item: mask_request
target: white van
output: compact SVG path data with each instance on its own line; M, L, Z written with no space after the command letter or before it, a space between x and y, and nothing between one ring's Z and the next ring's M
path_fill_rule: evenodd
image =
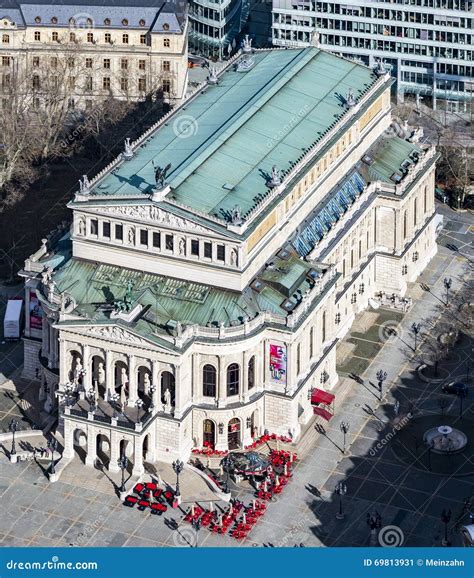
M4 340L20 340L23 311L23 300L18 299L16 300L9 300L7 306L4 318Z

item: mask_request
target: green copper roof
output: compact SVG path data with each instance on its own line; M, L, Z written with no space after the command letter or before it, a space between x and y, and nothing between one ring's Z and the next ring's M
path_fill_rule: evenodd
M68 292L76 302L75 313L96 324L114 321L110 318L113 302L123 299L129 282L133 283L132 298L134 305L140 303L143 307L141 315L132 324L134 329L145 336L168 333L170 322L179 322L185 325L195 324L214 327L240 325L247 316L250 320L262 312L267 311L285 317L299 302L312 283L311 273L315 271L319 274L326 270L327 266L319 266L301 261L295 252L289 252L286 259L274 258L272 269L265 270L258 277L262 284L256 291L250 287L241 293L186 281L73 258L64 263L53 275L58 292ZM291 299L291 308L281 307Z
M136 152L131 160L123 162L94 188L91 194L116 198L140 195L148 196L155 186L153 163L161 167L172 164L166 180L171 187L170 197L192 209L225 218L237 204L245 216L255 205L259 196L267 193L267 179L273 165L285 172L300 158L304 151L320 139L333 123L346 113L345 95L352 88L356 97L362 95L377 80L370 69L314 48L292 50L278 50L257 52L253 56L255 64L249 71L242 73L230 68L219 77L219 84L206 87L205 91L176 111Z

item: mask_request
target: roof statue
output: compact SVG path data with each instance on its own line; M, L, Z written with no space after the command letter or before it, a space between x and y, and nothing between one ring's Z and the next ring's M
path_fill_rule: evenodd
M83 175L83 178L79 180L80 194L86 195L89 194L91 184L87 176L88 175Z
M124 144L124 152L122 153L122 157L126 160L130 160L133 156L133 150L130 143L130 138L126 138Z
M318 48L319 48L320 42L320 34L316 28L310 33L310 44L315 47Z
M131 311L133 303L132 295L134 282L131 278L127 282L125 294L122 300L119 299L114 301L114 311L118 313Z
M252 45L252 39L250 39L248 34L246 34L243 40L242 45L242 52L247 54L252 52L252 48L251 43Z
M352 107L356 105L357 101L355 97L354 90L351 88L350 87L346 96L346 103L348 107Z
M155 181L158 188L161 189L165 188L166 183L165 180L168 172L171 167L171 163L170 163L164 168L154 164L154 162L153 162Z
M232 210L231 215L231 223L234 225L241 225L243 221L241 213L241 209L240 207L236 205Z
M212 85L218 84L218 77L216 67L212 65L209 65L209 75L207 79L209 84L214 84Z
M383 59L379 58L377 61L375 68L374 66L374 71L377 76L381 76L385 75L387 71L386 69L385 62Z
M271 178L269 182L269 186L272 188L280 185L281 183L281 173L279 169L274 165L271 170Z

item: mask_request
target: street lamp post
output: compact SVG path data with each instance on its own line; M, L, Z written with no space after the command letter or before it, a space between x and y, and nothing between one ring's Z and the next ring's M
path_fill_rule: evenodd
M180 496L179 480L179 476L182 471L184 467L184 463L179 460L175 460L172 464L173 469L176 474L177 477L176 482L176 490L175 494L176 498L179 498Z
M136 423L139 423L140 421L140 409L142 408L143 404L143 400L140 398L138 398L135 403L135 405L137 409L137 416Z
M118 461L118 465L122 473L121 476L121 484L120 491L121 493L126 491L125 482L125 471L127 470L128 466L128 458L123 454L119 457Z
M149 409L151 413L155 408L154 401L154 395L156 391L156 386L152 384L149 387L150 402Z
M10 422L8 427L10 432L12 433L12 443L10 455L15 455L16 453L15 434L18 428L18 420L14 419L13 418Z
M419 335L421 329L421 325L420 323L416 323L414 322L411 327L411 329L414 335L414 351L418 350L417 349L417 341L418 333Z
M435 442L431 441L428 446L428 470L431 471L432 471L431 457L431 452L434 446L434 443Z
M340 429L343 435L343 446L342 453L345 454L346 450L346 436L350 428L350 426L349 422L341 421L340 425Z
M225 484L224 489L224 493L229 493L229 489L228 487L229 483L229 479L231 463L232 463L230 458L227 454L222 460L222 465L226 473Z
M449 306L449 291L452 285L452 279L450 278L444 278L444 286L446 290L446 306Z
M115 392L110 397L113 409L113 414L112 418L115 419L117 419L118 415L117 414L117 403L119 399L119 394Z
M458 396L460 401L460 414L459 416L462 421L463 411L463 401L464 397L466 397L467 393L461 390L458 390L457 393Z
M335 488L335 492L339 497L339 511L336 515L337 519L341 520L345 518L345 515L343 511L343 501L342 497L347 494L347 488L346 484L342 482L338 482Z
M374 545L376 544L377 530L381 528L382 520L380 515L376 510L372 513L367 513L367 523L369 527L371 532L370 539L371 544Z
M198 519L193 519L192 522L192 527L194 528L195 532L196 540L195 547L198 547L198 537L199 531L201 527L201 521Z
M64 387L65 393L65 399L66 407L70 407L71 403L70 404L72 394L74 387L71 383L67 383Z
M50 474L53 475L55 474L55 459L54 455L56 450L58 446L58 442L56 438L52 437L48 440L48 441L47 445L51 453Z
M376 374L377 380L378 380L379 398L380 402L382 400L383 388L383 384L384 382L387 378L387 372L383 370L379 370Z
M448 539L448 525L451 519L452 514L451 510L447 510L443 509L441 516L441 521L443 522L444 526L444 537L442 541L442 546L450 546L451 544Z

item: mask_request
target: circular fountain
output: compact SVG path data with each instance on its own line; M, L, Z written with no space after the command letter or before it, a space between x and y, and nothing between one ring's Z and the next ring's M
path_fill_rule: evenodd
M432 452L439 454L451 454L461 452L468 443L468 437L461 431L446 425L432 428L426 431L423 438L425 443L430 447Z

